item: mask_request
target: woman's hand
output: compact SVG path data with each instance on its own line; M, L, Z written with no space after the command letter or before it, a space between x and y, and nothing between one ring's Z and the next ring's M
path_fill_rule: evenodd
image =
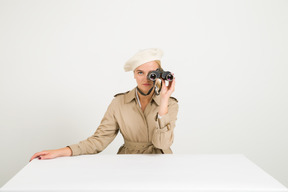
M54 150L47 150L40 152L36 153L31 157L30 161L31 161L35 158L36 158L40 159L38 160L51 159L64 156L71 156L72 154L72 152L70 148L68 147L63 148Z
M168 86L166 86L165 81L166 80L161 79L162 83L162 88L160 94L161 100L162 98L165 99L169 99L173 92L174 92L175 88L175 76L171 82L170 80ZM173 76L175 75L173 74L172 74Z
M161 117L162 116L168 113L168 102L170 97L174 91L175 89L175 76L171 82L170 80L168 86L166 86L165 82L162 78L162 86L160 94L160 105L158 113ZM174 77L174 74L173 75Z

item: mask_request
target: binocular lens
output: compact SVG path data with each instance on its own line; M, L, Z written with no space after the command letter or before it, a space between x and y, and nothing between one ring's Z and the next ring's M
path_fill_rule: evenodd
M173 79L173 75L168 71L164 71L162 74L162 79L166 80L167 81L172 81Z
M155 73L151 73L153 74L150 74L149 79L153 81L156 80L157 76Z
M173 80L173 75L171 73L166 76L166 80L171 81Z

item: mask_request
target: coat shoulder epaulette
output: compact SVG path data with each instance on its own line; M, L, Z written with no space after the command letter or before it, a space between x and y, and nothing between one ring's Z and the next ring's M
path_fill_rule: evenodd
M113 96L116 97L120 95L124 95L130 92L128 91L123 93L119 93L115 95Z
M176 101L177 103L178 101L175 97L171 97L170 95L170 98Z

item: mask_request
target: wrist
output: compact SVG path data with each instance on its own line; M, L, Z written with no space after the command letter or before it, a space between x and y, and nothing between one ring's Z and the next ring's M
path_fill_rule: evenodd
M71 151L70 147L66 147L61 149L60 150L60 155L63 156L71 156L72 154L72 149Z
M161 95L160 98L160 100L163 100L168 101L170 97L170 96L165 95Z
M164 98L161 98L160 103L158 114L161 116L163 116L168 113L168 101L169 97L168 99Z
M158 115L159 116L160 116L159 120L160 119L165 115L169 112L168 111L166 112L160 112L159 110Z
M162 105L167 106L165 105L169 106L168 105L169 98L164 97L160 99L160 107Z
M158 113L158 115L162 117L163 116L167 114L168 112L168 105L163 105L161 106L160 107Z

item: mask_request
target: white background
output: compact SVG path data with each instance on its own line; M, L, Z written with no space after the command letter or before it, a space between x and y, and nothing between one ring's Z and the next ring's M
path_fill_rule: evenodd
M124 62L140 49L156 47L164 50L163 68L174 72L177 80L174 96L179 100L179 112L175 130L175 139L172 149L175 154L185 153L194 154L243 154L283 184L288 186L288 100L288 75L288 1L231 1L151 0L55 1L16 1L0 0L0 144L1 157L0 170L0 187L28 163L30 157L36 152L47 149L54 149L77 143L93 134L100 122L114 94L127 91L137 86L132 73L125 73L123 69ZM103 153L115 154L123 141L120 134Z

